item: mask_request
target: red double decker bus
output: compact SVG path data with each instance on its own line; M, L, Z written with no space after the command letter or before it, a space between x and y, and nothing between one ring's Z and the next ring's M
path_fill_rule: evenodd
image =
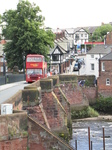
M40 80L42 78L47 77L47 62L45 62L45 57L43 55L33 54L29 54L28 56L27 54L26 61L26 82L33 82L37 80Z

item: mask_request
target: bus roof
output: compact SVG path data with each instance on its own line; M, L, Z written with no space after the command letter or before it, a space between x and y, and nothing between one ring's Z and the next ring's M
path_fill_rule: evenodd
M37 54L28 54L27 57L45 57L43 55Z

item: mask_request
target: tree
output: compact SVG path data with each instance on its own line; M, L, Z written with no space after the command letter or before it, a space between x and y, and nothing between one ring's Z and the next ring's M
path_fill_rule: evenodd
M104 42L104 37L107 33L108 32L112 31L112 26L109 24L104 24L99 27L97 28L96 29L93 34L92 37L92 41Z
M41 11L38 5L37 7L34 3L32 4L27 0L26 1L22 1L18 3L17 8L16 10L9 10L5 12L4 13L2 16L2 22L6 22L7 25L6 26L3 30L3 34L5 37L5 38L10 40L10 42L7 42L7 43L4 48L4 53L5 51L7 63L9 68L13 69L14 66L18 66L20 70L21 69L23 68L23 55L25 56L28 54L39 54L44 55L47 60L48 58L47 56L48 54L51 46L52 48L54 44L54 39L55 37L51 30L49 30L45 31L45 30L43 27L45 18L41 15L39 14Z

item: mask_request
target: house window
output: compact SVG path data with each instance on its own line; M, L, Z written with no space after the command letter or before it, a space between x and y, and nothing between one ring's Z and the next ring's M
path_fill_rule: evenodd
M91 70L94 70L94 64L91 64Z
M76 40L79 40L79 34L76 34L75 37Z
M1 58L1 62L3 62L3 58Z
M110 85L110 79L108 77L106 80L106 85Z
M3 67L1 65L1 72L3 72Z
M87 37L87 34L85 34L85 37Z
M105 65L103 61L102 64L102 71L105 71Z
M94 58L94 55L92 53L91 58Z
M81 37L83 37L83 34L81 34Z
M59 55L53 55L53 59L51 60L55 61L59 61Z

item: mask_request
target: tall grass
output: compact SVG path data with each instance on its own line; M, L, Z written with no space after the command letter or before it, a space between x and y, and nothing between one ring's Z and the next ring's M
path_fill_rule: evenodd
M96 111L91 107L89 106L81 110L72 110L71 114L71 118L74 119L86 118L91 117L97 117L99 115L97 111Z

